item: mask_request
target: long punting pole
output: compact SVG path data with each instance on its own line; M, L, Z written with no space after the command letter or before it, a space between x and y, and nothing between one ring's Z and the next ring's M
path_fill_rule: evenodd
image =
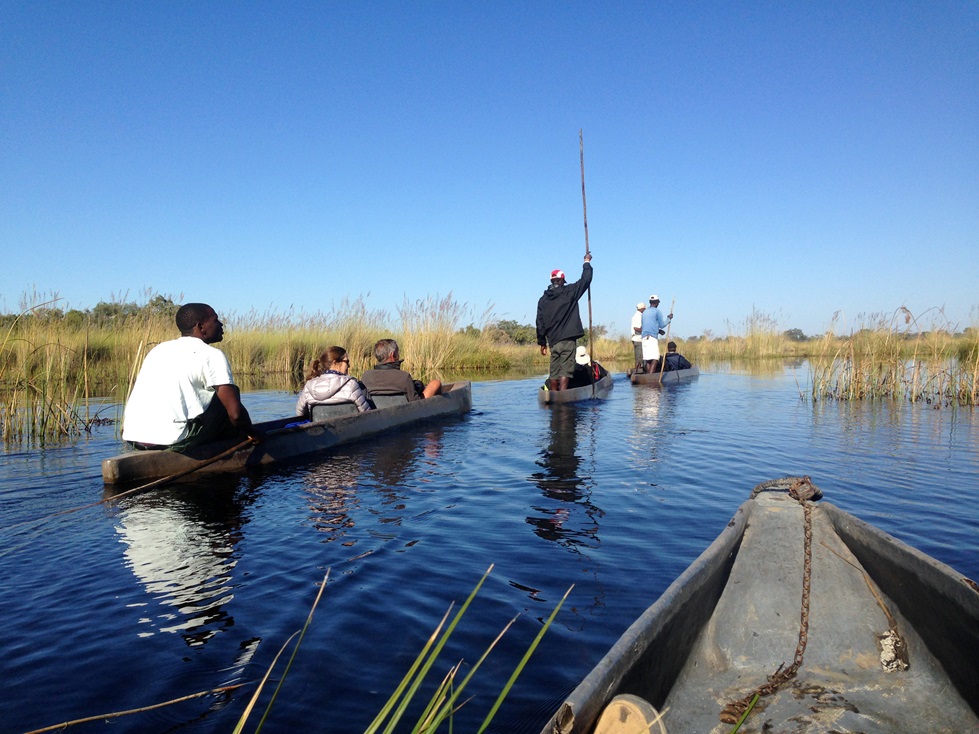
M587 209L585 187L584 160L583 153L583 134L581 129L579 129L579 140L582 194L584 227L585 241L585 255L587 256L590 252L589 247L587 217ZM587 290L588 296L588 332L589 336L588 341L589 367L591 368L592 359L591 354L593 350L594 346L592 335L592 305L590 288L590 284ZM595 383L593 379L592 384L593 398L595 394Z
M660 367L661 383L662 381L662 374L665 370L665 353L660 360ZM666 331L666 339L669 343L672 318L668 323ZM668 313L672 314L674 310L675 302L675 295L671 302L670 312Z

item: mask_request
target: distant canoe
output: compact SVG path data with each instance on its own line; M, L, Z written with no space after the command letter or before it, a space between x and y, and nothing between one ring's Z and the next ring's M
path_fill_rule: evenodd
M244 446L226 458L204 465L208 460L234 447L238 441L231 439L200 446L182 453L164 450L132 451L102 461L103 480L108 485L144 482L192 471L188 478L239 471L254 466L267 465L303 457L428 419L465 414L472 408L471 385L467 380L443 385L441 394L425 399L361 413L287 427L300 419L294 415L255 425L267 436L261 443Z
M947 566L832 505L811 502L811 565L806 645L800 654L805 571L804 505L785 493L794 477L761 484L716 539L630 627L569 696L543 730L544 734L586 734L596 731L643 731L656 710L664 712L662 723L670 734L729 733L740 708L728 704L746 701L785 665L787 679L758 699L741 728L741 732L979 732L979 586ZM606 729L603 719L638 720L640 728Z
M634 372L630 374L630 380L633 385L654 385L669 384L689 380L699 376L699 369L694 366L687 369L648 373Z
M605 374L601 379L591 384L559 391L554 391L541 387L538 391L538 403L543 404L560 404L576 402L596 398L607 398L613 386L612 374Z

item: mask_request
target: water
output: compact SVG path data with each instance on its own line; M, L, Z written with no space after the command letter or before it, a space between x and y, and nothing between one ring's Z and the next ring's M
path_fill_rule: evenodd
M141 707L224 686L243 685L231 691L70 730L77 732L230 732L279 648L302 627L327 569L330 581L263 732L363 732L452 601L460 604L492 563L493 570L447 648L439 674L461 657L471 666L511 617L517 621L476 674L472 700L456 721L456 732L474 732L517 662L565 591L575 588L489 730L537 733L555 707L643 609L715 538L756 483L788 474L808 474L832 502L979 580L979 414L906 405L808 404L798 396L806 375L788 370L764 377L719 372L671 388L633 387L619 375L609 400L577 406L539 407L534 400L539 379L475 383L473 413L441 425L416 428L304 464L127 497L40 522L35 519L102 499L99 461L121 448L110 427L70 447L0 453L0 639L4 732L22 732L62 721ZM280 391L245 395L252 416L269 419L291 410L295 396Z

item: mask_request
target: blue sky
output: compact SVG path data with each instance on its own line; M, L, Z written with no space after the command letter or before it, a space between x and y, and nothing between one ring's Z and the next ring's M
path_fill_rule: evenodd
M530 324L552 267L578 278L584 249L578 130L583 130L589 242L593 257L592 320L624 334L637 302L654 292L674 307L676 335L738 333L753 310L774 318L780 326L820 334L839 313L838 329L900 308L962 328L979 323L979 3L972 2L243 2L7 2L0 4L0 311L17 311L24 293L59 294L65 307L87 308L102 300L144 300L147 291L213 304L220 313L326 311L350 297L395 316L401 303L451 293L478 325L486 313Z

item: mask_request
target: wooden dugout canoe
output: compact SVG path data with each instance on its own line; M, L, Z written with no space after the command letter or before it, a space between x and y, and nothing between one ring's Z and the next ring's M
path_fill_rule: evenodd
M630 374L630 380L633 385L653 385L670 384L689 380L699 376L699 369L695 366L687 369L648 373L638 373L634 372Z
M103 482L110 485L148 481L192 471L191 479L205 475L239 471L254 466L267 465L303 457L428 419L468 413L472 408L471 385L467 380L443 385L441 394L426 399L356 414L318 421L287 428L288 424L296 422L299 418L291 416L256 425L267 436L260 444L246 445L220 461L204 464L210 459L234 447L238 441L233 439L200 446L182 453L164 450L130 451L102 461Z
M553 391L546 389L542 386L538 391L538 403L543 404L558 404L569 403L596 398L606 398L613 386L612 374L606 374L595 383L559 391Z
M772 694L760 697L739 731L744 734L763 732L921 732L979 732L979 587L949 567L828 503L812 504L811 582L807 645L798 672ZM663 712L662 723L669 734L725 734L735 728L719 718L725 706L750 694L782 665L792 666L799 644L804 564L804 512L800 503L783 492L793 480L789 478L760 485L713 543L626 632L564 702L543 730L545 734L639 732L609 718L635 721L637 708ZM888 634L892 628L903 642L909 667L900 670L900 645ZM600 716L608 704L609 717Z

